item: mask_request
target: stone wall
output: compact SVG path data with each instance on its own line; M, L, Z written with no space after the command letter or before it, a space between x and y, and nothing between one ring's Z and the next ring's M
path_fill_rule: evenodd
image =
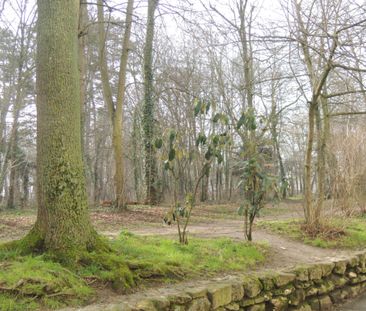
M267 272L263 274L240 276L217 280L205 285L190 286L165 295L152 296L131 304L126 303L122 305L114 306L109 310L184 311L207 311L211 310L226 311L240 311L295 310L307 311L316 310L333 310L334 306L346 299L357 297L366 287L366 251L350 258L328 263L318 263L313 265L299 267L291 271L281 272Z

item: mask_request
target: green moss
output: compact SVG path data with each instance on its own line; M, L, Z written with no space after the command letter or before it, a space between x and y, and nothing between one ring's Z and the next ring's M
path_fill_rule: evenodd
M73 301L80 304L88 299L93 291L87 285L84 280L71 271L67 270L58 263L45 260L44 256L22 256L18 257L13 257L12 260L2 261L1 264L0 277L2 290L0 293L0 310L31 310L41 306L46 306L50 307L55 306L60 307Z
M0 246L0 275L1 285L5 290L0 291L0 310L33 310L39 308L57 309L66 305L81 304L88 300L93 290L86 284L85 280L94 279L107 285L120 292L124 292L135 285L153 280L168 281L193 276L210 274L226 271L243 271L255 264L264 260L265 248L252 243L237 242L229 239L191 239L189 245L182 245L173 240L159 237L140 237L124 232L117 240L110 242L100 238L100 251L98 244L94 243L90 251L84 250L77 254L79 260L69 265L48 253L23 255L22 242L15 242L10 245Z
M37 253L41 253L43 250L43 239L39 233L34 227L23 239L12 241L6 243L0 244L0 259L1 257L1 251L3 251L3 253L14 252L24 255L27 255Z
M85 253L81 259L80 263L82 267L79 272L82 276L87 277L96 277L103 281L111 282L113 288L119 291L122 291L131 287L135 285L136 281L134 276L126 262L124 257L117 254L118 253L112 252L108 253L104 252L100 253L92 252L94 253Z
M29 300L30 299L22 298L20 297L15 299L14 296L12 296L5 294L0 294L0 310L5 311L18 311L31 310L35 310L39 308L39 304L37 302Z

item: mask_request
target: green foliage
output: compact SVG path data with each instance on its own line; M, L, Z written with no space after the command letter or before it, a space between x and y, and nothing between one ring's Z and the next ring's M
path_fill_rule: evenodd
M156 138L154 145L156 149L160 149L162 147L163 143L163 142L162 138L158 138L157 140Z
M228 125L229 123L229 119L227 115L223 113L216 113L212 119L212 122L215 123L219 122L219 121L225 125Z
M249 110L247 111L242 113L241 116L238 121L236 127L238 130L242 128L244 126L245 129L251 131L255 131L257 127L256 118L254 112L255 111Z
M211 105L211 103L206 101L204 101L200 99L196 98L194 101L194 114L196 118L199 114L206 114L209 112Z
M243 112L237 123L236 127L239 131L243 126L247 133L247 140L242 147L244 151L242 155L244 159L239 162L239 166L243 172L239 184L242 188L244 193L243 200L243 204L239 207L238 212L239 215L244 216L244 225L245 235L248 240L252 240L252 229L255 218L264 205L266 195L271 191L278 193L275 179L269 175L265 168L265 160L263 155L258 150L264 143L263 139L257 137L255 133L257 126L255 112L252 108L244 112Z
M176 220L178 229L179 241L184 244L188 243L186 232L190 219L191 212L195 205L195 199L198 189L199 184L205 176L209 177L210 167L215 159L219 165L223 162L224 158L222 153L223 149L229 140L226 132L207 136L204 132L199 133L196 139L195 145L196 149L187 151L179 136L180 134L171 129L166 140L165 154L163 151L164 163L163 165L165 170L169 171L174 179L174 202L170 213L172 217L167 217L167 223L171 224L171 219ZM201 163L201 168L191 192L185 194L186 199L186 203L183 208L178 200L177 184L180 177L178 167L184 165L190 165L193 158L199 159ZM194 101L194 113L196 117L200 115L206 115L209 111L211 104L198 99ZM228 117L223 113L218 113L212 119L213 123L222 122L224 126L228 126ZM160 141L158 145L160 146Z
M176 138L177 135L176 134L174 130L171 130L169 134L169 142L171 147L173 143Z
M242 162L242 167L243 173L241 177L239 185L243 187L244 193L243 203L238 210L238 214L245 217L245 234L248 240L252 240L252 226L255 218L264 206L265 196L269 191L275 189L275 179L266 173L259 161L255 157Z
M171 148L169 151L168 157L169 161L173 161L175 158L176 153L175 149Z
M205 134L203 133L199 133L199 134L196 140L196 147L198 147L200 145L205 145L207 140L207 138Z

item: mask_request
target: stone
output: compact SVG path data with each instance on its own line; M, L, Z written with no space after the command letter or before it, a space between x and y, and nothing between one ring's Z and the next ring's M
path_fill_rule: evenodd
M366 254L365 252L361 252L363 253L357 254L359 265L357 265L361 268L365 268L366 266Z
M260 277L259 279L262 284L263 288L263 290L268 291L272 290L275 286L274 282L272 278L272 276L268 275L266 276Z
M356 267L357 265L358 267L359 261L359 257L357 256L351 256L353 257L349 258L347 265L347 267L352 268Z
M132 311L133 309L134 308L126 303L119 303L117 304L112 304L107 306L103 306L103 310L108 311Z
M353 298L357 296L362 290L363 289L362 286L358 285L354 285L356 286L351 286L345 289L345 290L347 293L347 298Z
M323 281L318 287L318 294L320 295L328 293L334 290L335 286L331 281L327 280L325 281Z
M327 263L321 263L320 265L322 269L322 275L323 277L327 277L327 276L331 275L332 272L335 266L335 263L331 262Z
M302 266L304 267L299 267L292 271L296 276L296 280L302 282L309 281L309 274L308 267Z
M159 311L162 310L168 310L170 305L170 301L166 298L168 297L160 296L162 297L153 297L152 300L155 306Z
M266 307L264 303L260 304L258 304L250 306L247 309L247 311L265 311L266 309Z
M291 294L295 289L292 285L287 285L287 286L282 288L273 290L272 292L274 296L287 296Z
M333 309L333 305L331 300L329 296L322 296L324 297L320 297L319 300L320 310L325 311L331 311Z
M150 311L159 311L156 307L153 300L147 299L146 299L137 303L136 308L137 310Z
M192 297L193 298L197 298L206 297L207 295L207 288L203 287L197 287L195 288L194 287L186 289L186 293Z
M269 304L271 308L271 310L276 311L283 311L287 310L288 306L288 301L286 297L278 297L270 300Z
M292 288L288 288L284 290L283 294L286 296L290 295L293 291L293 289Z
M187 311L209 311L211 306L211 305L208 299L206 298L198 298L191 301L188 306Z
M334 284L335 288L339 288L342 287L348 283L348 279L345 278L337 275L330 275L332 276L328 279Z
M312 311L312 310L309 304L303 304L303 305L295 307L290 308L289 310L294 311Z
M309 298L308 303L313 311L320 311L320 307L319 300L317 297L315 297L310 299Z
M366 275L361 275L355 278L353 278L350 280L351 284L355 284L362 283L366 281Z
M317 264L312 266L308 268L309 274L309 279L312 280L321 280L321 279L323 275L323 269L321 265L322 264Z
M347 268L347 260L343 260L335 262L335 266L333 270L334 273L340 275L344 275Z
M251 276L250 276L243 278L244 295L250 298L252 298L258 296L261 292L263 288L263 286L259 279L255 277Z
M307 289L305 293L306 295L306 297L314 296L318 294L318 288L314 287L311 287Z
M356 273L351 271L351 272L348 273L348 277L351 279L353 279L357 278L357 274Z
M345 291L341 290L336 290L332 292L329 295L331 299L334 304L338 304L339 303L346 299L347 295L347 293Z
M170 307L170 311L185 311L185 305L173 305Z
M211 303L212 307L212 309L217 309L218 307L226 305L230 303L232 298L232 288L231 284L220 284L222 285L217 285L209 287L208 290L208 297Z
M263 294L263 296L262 296L264 300L265 302L266 300L266 302L271 300L273 296L274 295L270 292L266 292L268 293Z
M302 289L306 289L314 285L312 281L301 281L295 280L294 284L295 288Z
M285 286L289 284L295 280L296 276L295 274L291 273L280 273L273 277L273 281L276 287L281 288L279 287Z
M240 303L239 302L240 306L245 308L246 307L256 304L256 302L254 298L244 298Z
M239 311L240 307L239 303L231 303L226 306L225 307L226 310L231 311Z
M305 291L302 289L297 289L290 295L288 301L290 305L297 306L301 305L304 302L305 298Z
M192 300L192 296L189 295L189 294L182 292L178 292L176 293L167 295L167 299L169 300L171 304L186 304Z
M244 288L241 282L234 282L236 281L232 282L231 281L232 293L231 301L235 302L236 301L240 301L244 296Z
M358 266L356 268L356 272L359 273L365 274L366 272L366 267L362 267Z

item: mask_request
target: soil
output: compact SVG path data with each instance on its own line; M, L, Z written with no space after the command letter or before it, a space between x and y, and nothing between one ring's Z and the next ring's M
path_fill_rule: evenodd
M138 235L162 235L173 238L177 238L176 227L164 225L162 220L169 207L161 207L133 206L127 212L117 213L110 210L102 209L91 211L92 222L99 232L113 239L119 235L122 230L127 230ZM258 228L254 228L253 239L257 242L264 243L269 246L268 259L265 263L255 268L255 270L274 270L291 268L297 265L326 261L350 255L351 251L332 249L323 249L309 246L297 241L285 238ZM242 228L243 224L236 212L238 206L232 205L208 205L197 207L192 217L193 221L189 226L189 236L205 238L225 237L240 240L244 239ZM0 242L22 237L31 227L35 220L35 212L17 213L0 213ZM100 290L97 299L98 304L90 306L86 310L105 310L103 303L110 304L138 299L155 294L172 290L172 286L164 286L160 285L150 289L140 289L138 293L128 296L115 294L108 290ZM269 220L302 218L301 204L297 202L282 202L280 206L274 207L269 206L263 211L263 215L258 220L264 219ZM184 287L191 286L206 282L195 280L174 285L174 290ZM77 310L69 308L67 310Z

